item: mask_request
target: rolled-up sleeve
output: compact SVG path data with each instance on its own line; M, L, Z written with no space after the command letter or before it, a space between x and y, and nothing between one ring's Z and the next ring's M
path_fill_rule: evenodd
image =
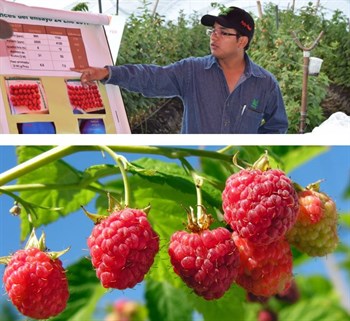
M128 64L120 66L108 66L109 70L109 78L104 81L105 84L112 84L117 85L130 91L138 92L148 97L169 97L180 96L182 95L181 88L185 88L183 83L187 77L183 76L185 72L184 61L180 61L166 66L139 64L131 65L133 64Z

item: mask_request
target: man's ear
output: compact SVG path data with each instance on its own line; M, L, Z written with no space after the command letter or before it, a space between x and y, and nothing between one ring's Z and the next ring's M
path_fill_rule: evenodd
M249 38L246 36L241 36L239 39L239 43L242 48L245 48L246 46L249 42Z

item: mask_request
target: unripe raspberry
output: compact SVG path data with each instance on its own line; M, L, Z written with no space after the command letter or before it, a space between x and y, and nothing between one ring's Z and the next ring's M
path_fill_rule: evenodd
M239 251L240 257L240 266L238 275L235 282L248 291L257 296L262 296L269 297L284 291L290 286L292 279L292 268L293 258L289 244L284 238L273 243L259 246L249 240L239 237L237 233L233 233L233 239Z
M329 196L325 194L312 189L301 190L298 194L300 207L296 223L287 234L288 241L299 250L311 256L323 256L334 251L337 246L339 241L337 231L337 221L338 217L335 204Z
M231 237L231 233L226 229L221 227L214 230L204 230L197 233L193 232L180 231L176 232L172 235L168 252L175 272L196 294L203 297L207 300L217 299L223 296L226 291L230 288L238 272L239 258L237 249Z
M60 314L65 308L69 297L68 284L64 269L63 269L61 260L56 257L66 252L44 252L41 248L45 247L44 243L37 240L34 231L31 235L30 240L34 240L34 242L28 241L26 248L22 250L18 250L13 256L9 257L0 258L0 262L7 264L4 274L3 280L7 294L14 305L25 316L36 319L46 319Z
M92 263L96 270L97 277L101 280L102 285L106 288L124 289L133 287L144 279L145 274L148 272L154 261L155 256L159 250L159 238L148 221L144 211L137 209L126 208L122 210L114 212L109 216L104 219L94 227L91 234L88 239L88 246L90 250Z
M257 169L243 170L230 176L227 180L225 188L222 194L223 202L224 217L226 221L231 227L235 231L242 237L247 239L254 243L263 245L271 243L283 238L286 233L295 223L299 206L298 201L297 194L290 179L281 170L271 169L264 171Z

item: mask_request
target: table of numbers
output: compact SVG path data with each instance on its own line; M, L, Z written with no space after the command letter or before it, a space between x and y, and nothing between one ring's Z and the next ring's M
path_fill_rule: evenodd
M80 29L37 25L13 24L14 33L12 38L6 41L7 52L10 60L10 64L13 69L40 70L67 71L72 67L83 68L88 66L86 53Z

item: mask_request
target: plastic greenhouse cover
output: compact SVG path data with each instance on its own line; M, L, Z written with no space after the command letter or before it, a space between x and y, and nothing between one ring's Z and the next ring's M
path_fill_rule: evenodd
M149 3L148 9L152 12L155 11L167 19L172 20L176 19L181 10L187 15L197 12L199 15L208 13L217 14L217 9L212 8L211 3L216 2L226 6L238 6L257 15L257 1L253 0L238 0L224 1L202 0L154 0L146 2ZM105 14L117 14L126 17L133 13L141 12L143 5L142 0L62 0L58 1L36 0L7 0L11 2L23 3L32 6L36 6L57 9L71 10L77 4L83 2L87 3L90 12L97 13L101 12ZM311 0L294 0L296 11L310 2L315 4L318 2L320 6L324 8L325 17L331 17L335 10L339 10L350 19L350 0L319 0L321 1ZM260 1L263 9L267 3L272 3L278 5L280 9L285 9L290 8L293 2L292 0L273 0L271 1Z

